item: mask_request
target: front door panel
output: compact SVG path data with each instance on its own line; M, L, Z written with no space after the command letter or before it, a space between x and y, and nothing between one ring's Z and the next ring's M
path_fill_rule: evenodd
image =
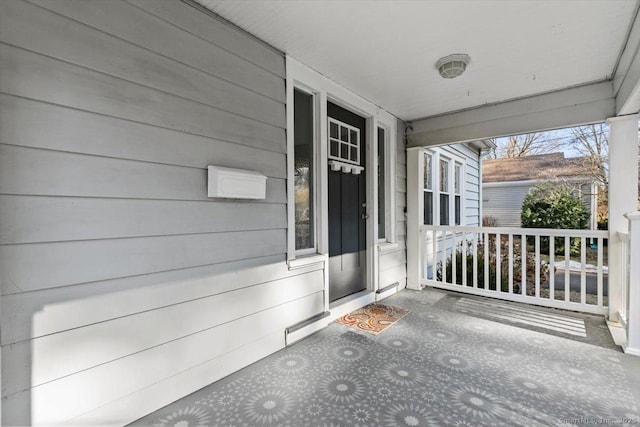
M338 170L328 165L329 251L329 299L332 301L366 289L366 220L364 215L366 210L366 196L365 173L363 169L359 169L360 174L355 174L353 169L349 171L349 164L363 168L365 164L366 119L328 102L328 116L339 122L333 122L334 130L329 129L329 135L336 135L334 126L338 126L338 143L341 147L329 147L330 157L337 152L341 154L341 161L347 166ZM355 149L354 141L356 140L353 128L358 130L357 134L359 153ZM350 137L344 138L345 132L351 132Z

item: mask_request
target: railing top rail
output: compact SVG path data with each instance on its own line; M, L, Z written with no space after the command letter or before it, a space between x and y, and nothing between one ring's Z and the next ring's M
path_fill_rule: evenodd
M620 240L624 242L628 242L630 238L628 233L626 232L617 232L617 235Z
M441 231L461 233L486 233L495 234L495 233L534 236L575 237L600 238L609 238L610 233L606 230L577 230L555 229L533 228L507 227L491 227L469 226L449 226L427 225L421 225L420 231Z

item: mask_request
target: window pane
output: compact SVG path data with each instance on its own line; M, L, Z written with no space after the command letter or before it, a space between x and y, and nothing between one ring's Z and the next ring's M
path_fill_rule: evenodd
M455 194L460 194L461 190L461 165L456 163L455 165L454 182L454 190Z
M339 144L339 142L340 141L331 139L330 142L330 155L333 156L338 157L339 155L339 148L338 150Z
M461 223L461 196L457 195L455 197L455 225L460 225Z
M429 225L433 225L433 193L425 190L424 195L424 224Z
M343 141L348 142L349 140L349 129L341 126L340 129L340 135L341 133L340 139Z
M358 145L359 141L358 140L358 135L356 131L354 130L350 130L350 143L356 145Z
M450 224L449 219L449 195L445 194L440 194L440 225L448 225Z
M338 124L334 123L330 123L330 137L333 138L338 138Z
M424 153L424 190L432 190L432 155L428 153Z
M443 192L449 192L449 188L448 161L442 160L440 160L440 191Z
M350 159L349 158L349 145L342 143L341 146L341 153L340 157L346 160Z
M314 248L314 232L313 179L314 175L313 164L313 97L295 89L294 94L294 179L295 221L295 250Z
M385 145L385 132L383 128L378 128L378 148L377 152L378 164L378 238L381 239L386 237L385 231L386 217L386 207L385 190L386 176L385 172L386 162L385 158L386 154Z

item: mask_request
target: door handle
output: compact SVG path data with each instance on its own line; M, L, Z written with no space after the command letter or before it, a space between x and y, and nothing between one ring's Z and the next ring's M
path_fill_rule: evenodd
M364 213L362 214L361 215L361 219L366 220L369 218L369 215L368 215Z

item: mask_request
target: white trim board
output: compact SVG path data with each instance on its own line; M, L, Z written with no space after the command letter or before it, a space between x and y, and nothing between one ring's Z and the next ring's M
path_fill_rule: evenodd
M538 131L555 129L603 121L615 115L615 100L612 81L601 81L542 94L510 100L484 106L416 120L411 123L413 129L408 135L409 140L408 147L421 146L432 146L460 142L464 142Z

